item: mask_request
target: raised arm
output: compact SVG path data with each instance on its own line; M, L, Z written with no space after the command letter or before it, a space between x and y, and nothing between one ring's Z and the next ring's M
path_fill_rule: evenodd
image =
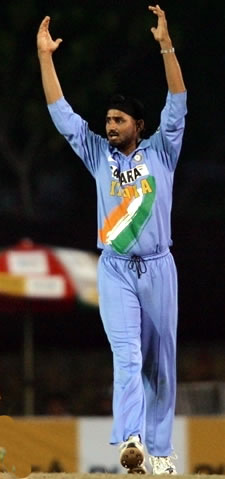
M170 36L168 30L165 12L161 9L159 5L154 6L148 6L149 10L153 12L158 18L158 23L156 28L154 27L150 29L155 39L160 45L164 63L167 82L169 91L172 93L180 93L186 91L184 83L180 66L176 56Z
M57 38L54 42L49 32L49 27L50 17L46 16L41 23L38 31L37 38L37 42L38 56L40 63L42 82L45 95L47 103L50 104L55 102L61 98L63 94L56 72L54 65L52 56L54 52L58 47L62 40L61 38Z

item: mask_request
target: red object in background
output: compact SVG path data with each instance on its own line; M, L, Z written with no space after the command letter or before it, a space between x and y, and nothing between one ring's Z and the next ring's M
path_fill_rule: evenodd
M28 239L20 242L16 245L5 250L0 253L0 311L11 313L12 320L23 320L24 336L23 346L24 366L24 415L34 415L35 393L34 384L35 380L34 367L33 314L39 312L46 313L50 311L60 313L73 309L76 298L90 306L98 307L97 280L97 255L79 250L70 250L47 247L35 244Z
M14 246L4 250L0 254L0 310L8 312L22 312L28 310L32 312L63 311L71 309L73 307L76 296L76 289L75 284L65 266L50 247L35 244L30 240L25 239ZM28 293L15 285L16 280L18 284L26 282L31 283L33 290ZM45 283L49 289L45 289ZM7 281L8 286L5 287Z

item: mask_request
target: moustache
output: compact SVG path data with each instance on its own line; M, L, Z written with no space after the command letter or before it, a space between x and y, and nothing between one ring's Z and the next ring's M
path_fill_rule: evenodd
M110 130L108 133L108 137L117 136L119 136L118 132L114 130Z

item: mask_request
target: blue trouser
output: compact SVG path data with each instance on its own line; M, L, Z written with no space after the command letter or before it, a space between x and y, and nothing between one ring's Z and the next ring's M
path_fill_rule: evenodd
M176 269L172 254L168 252L161 256L144 258L146 270L139 279L136 271L129 268L129 258L110 255L103 252L99 259L98 272L98 281L100 300L100 312L106 334L110 343L113 354L114 380L113 397L113 426L111 444L116 444L126 440L131 435L140 435L142 441L146 446L149 453L156 456L166 456L171 454L172 449L171 440L175 406L176 390L176 342L177 320L177 276Z

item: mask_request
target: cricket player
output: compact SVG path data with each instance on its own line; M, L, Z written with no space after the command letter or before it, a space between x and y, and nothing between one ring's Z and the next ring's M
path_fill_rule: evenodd
M37 37L37 43L43 87L50 115L58 131L63 135L94 178L96 184L98 211L98 247L101 252L98 267L99 306L103 325L113 353L113 425L110 444L119 445L121 465L131 473L146 473L145 451L153 474L176 474L171 439L174 418L176 391L177 281L176 267L171 252L171 215L174 174L181 149L186 115L186 91L181 70L169 32L164 11L158 5L147 7L156 17L156 26L150 29L158 45L164 67L168 90L165 105L161 113L159 128L152 136L144 139L145 121L144 107L136 98L117 95L110 99L105 116L106 138L101 137L90 130L87 121L74 111L64 97L53 61L53 54L62 42L61 38L53 40L49 31L50 16L45 17L40 26Z

